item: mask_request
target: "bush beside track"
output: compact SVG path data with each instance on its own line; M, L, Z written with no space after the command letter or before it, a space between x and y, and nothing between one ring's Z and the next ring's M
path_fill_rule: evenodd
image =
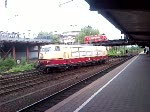
M108 51L108 56L112 57L119 56L123 56L128 55L126 56L133 55L137 54L143 51L143 49L137 46L133 47L134 46L130 47L126 47L118 46L113 46L115 47L111 47Z
M34 64L33 63L29 64L27 63L25 59L22 59L20 64L17 64L15 60L11 58L8 58L4 60L1 59L0 62L1 63L0 66L0 74L3 75L7 74L8 73L16 73L25 71L29 71L33 69L34 69Z

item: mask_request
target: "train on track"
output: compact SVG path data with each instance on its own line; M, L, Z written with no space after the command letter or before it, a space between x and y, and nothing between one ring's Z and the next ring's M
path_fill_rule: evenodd
M108 40L105 34L101 34L103 35L99 35L87 36L84 37L84 42L85 44L89 44L95 42L101 42L108 41Z
M108 58L107 53L107 48L103 46L84 45L83 45L44 45L46 46L42 46L39 54L38 67L37 67L39 71L44 73L48 73L60 70L66 70L66 69L78 67L90 65L104 63L107 59Z

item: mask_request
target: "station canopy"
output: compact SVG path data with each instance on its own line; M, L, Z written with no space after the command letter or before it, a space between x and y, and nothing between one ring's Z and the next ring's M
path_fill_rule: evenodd
M147 0L85 0L90 6L90 10L93 11L97 11L102 15L124 34L125 34L128 39L132 40L137 44L141 46L150 46L150 10L149 1Z

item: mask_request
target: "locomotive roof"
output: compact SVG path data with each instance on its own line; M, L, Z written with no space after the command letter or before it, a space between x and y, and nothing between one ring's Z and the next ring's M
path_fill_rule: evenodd
M94 46L91 44L87 44L75 45L69 45L61 44L63 45L55 44L51 44L47 45L41 46L44 47L57 46L62 46L67 47L68 46L77 47L90 46Z
M57 46L66 47L91 47L89 46L93 47L91 46L95 47L94 46L96 47L95 45L91 44L86 44L74 45L70 45L60 44L62 45L58 44L48 44L50 45L45 45L41 47L43 48L50 47L54 46L53 47ZM97 46L97 47L102 48L107 47L105 46Z

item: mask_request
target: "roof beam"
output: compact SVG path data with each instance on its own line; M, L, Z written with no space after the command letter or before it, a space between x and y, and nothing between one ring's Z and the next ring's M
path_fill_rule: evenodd
M139 35L146 36L150 36L150 32L146 32L148 31L143 32L137 31L139 32L125 32L126 33L132 35ZM125 33L123 32L121 32L121 33Z
M150 1L146 0L85 0L86 2L90 4L90 10L94 10L105 9L114 9L125 10L127 9L130 10L128 9L133 10L150 10L149 4L148 2Z

